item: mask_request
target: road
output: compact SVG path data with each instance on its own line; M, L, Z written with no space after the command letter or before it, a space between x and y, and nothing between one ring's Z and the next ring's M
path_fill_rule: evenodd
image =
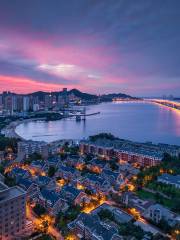
M33 222L34 226L34 227L38 229L43 224L41 223L45 220L44 219L47 220L51 218L49 216L45 216L42 220L41 218L37 218L33 213L32 209L31 208L28 203L26 208L26 212L27 216L28 219ZM64 240L64 239L61 234L54 226L54 221L48 221L50 224L47 231L50 235L54 236L57 240Z

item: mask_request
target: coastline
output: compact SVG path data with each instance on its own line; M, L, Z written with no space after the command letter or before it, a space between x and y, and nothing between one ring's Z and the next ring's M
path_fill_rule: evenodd
M77 133L76 132L74 136L72 133L68 134L61 135L62 139L57 137L56 131L54 131L52 135L51 132L46 131L46 127L42 133L40 130L40 135L36 135L37 133L35 128L31 130L33 134L31 139L31 135L29 135L27 140L26 131L26 125L24 125L24 131L23 129L24 134L23 134L16 129L20 124L31 122L36 122L35 126L44 125L47 120L46 121L46 118L39 117L41 118L33 118L18 120L14 122L9 123L9 125L8 125L2 129L3 134L8 137L13 138L18 138L22 140L27 141L28 139L34 141L44 141L48 143L52 143L52 142L61 140L66 138L69 139L74 139L78 140L85 137L85 136L82 136ZM156 140L149 138L144 139L137 139L138 142L144 142L144 141L156 143L157 144L162 142L166 144L174 145L178 145L179 140L172 142L168 142L170 141L165 142L160 139ZM161 108L165 110L165 109L169 112L175 112L173 111L169 111L170 110L175 110L171 108L167 108L167 106L161 105L158 104L150 101L142 101L142 103L146 103L148 105L153 105L157 107L155 108ZM105 105L109 103L107 103L101 104L97 104L101 106L96 106L89 110L100 111L103 113L104 108L106 114L107 109L109 109L109 105ZM74 127L74 125L81 130L81 125L77 120L74 124L72 121L66 121L66 126ZM122 114L121 107L123 109L121 105L122 104L118 104L120 107L118 107L118 112L120 111ZM62 132L66 129L63 129L63 124L60 124L61 133ZM114 101L111 106L116 109L116 104ZM89 123L90 121L91 125L94 125L94 121L90 119L88 123ZM111 131L111 128L110 130L104 129L106 130L102 130L102 132ZM123 139L127 139L126 133L125 132ZM100 116L100 120L98 116L97 121L101 122L101 118ZM179 118L179 112L175 111L177 113L178 120ZM141 108L138 109L139 113L141 114ZM125 109L130 105L125 105ZM132 140L133 138L128 137L129 140ZM57 120L48 120L51 122ZM50 136L50 138L48 141L48 136ZM174 116L174 114L173 113L170 115ZM89 136L92 133L88 133L90 134L86 136ZM123 115L121 115L121 118L123 118ZM129 110L133 110L135 108L131 109ZM43 122L38 122L38 121L42 121ZM114 132L115 135L117 133L115 132ZM131 120L130 123L132 123ZM85 126L85 124L82 125ZM136 139L133 140L136 141ZM52 136L54 135L55 137ZM123 136L118 136L121 137ZM113 132L113 128L112 131Z
M1 130L1 134L3 134L6 136L4 137L13 138L19 139L25 141L26 141L26 139L19 135L16 131L17 126L21 125L20 124L36 121L43 121L46 119L44 118L34 118L30 119L19 120L12 122L4 128Z

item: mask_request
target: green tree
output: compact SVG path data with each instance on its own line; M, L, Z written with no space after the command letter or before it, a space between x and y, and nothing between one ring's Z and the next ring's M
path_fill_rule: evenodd
M54 166L50 166L48 170L48 175L49 177L53 177L56 171L56 168Z
M112 220L113 220L113 215L108 209L104 209L102 210L98 213L98 214L101 220L107 219Z
M40 216L46 213L46 209L41 205L40 204L36 204L34 208L33 207L33 211L34 211L36 215Z

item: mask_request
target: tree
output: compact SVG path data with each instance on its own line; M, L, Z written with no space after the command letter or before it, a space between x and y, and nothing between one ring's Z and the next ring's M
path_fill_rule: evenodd
M169 237L166 237L162 235L159 233L155 235L155 237L154 235L152 239L155 240L169 240Z
M56 168L54 166L50 166L48 170L48 175L49 177L53 177L56 171Z
M14 178L9 176L6 174L5 173L5 177L4 182L7 186L12 187L16 185L16 182Z
M87 154L85 160L85 162L88 162L92 160L93 159L93 155L91 154Z
M99 139L100 139L115 140L120 139L116 137L110 133L99 133L101 134L94 135L89 137L90 141L95 141Z
M119 168L119 167L116 163L116 162L112 160L113 161L109 161L110 168L115 171L116 170L120 169Z
M180 198L174 198L173 201L173 206L172 210L176 212L180 213Z
M144 232L139 226L136 226L132 223L125 224L127 223L123 224L121 224L119 230L119 234L123 236L133 236L137 239L142 239L145 233Z
M64 152L67 152L65 153L69 152L70 148L69 147L69 143L67 142L65 142L64 147Z
M34 208L33 207L33 211L34 211L36 215L40 216L46 213L46 209L41 205L40 204L36 204Z
M167 221L163 218L162 218L158 224L158 225L160 228L161 229L164 231L169 233L171 230L171 228Z
M101 220L107 219L112 220L113 220L113 215L108 209L104 209L102 210L98 213L98 214Z
M5 166L5 164L1 162L0 167L0 173L3 174L4 174Z
M60 156L62 161L66 159L67 159L67 153L60 153Z
M54 238L48 234L42 234L44 235L38 238L35 239L39 240L52 240L56 238Z
M12 152L17 152L17 142L20 140L13 138L8 138L1 135L0 138L0 151L3 151L7 149L8 148L10 148L14 151Z
M79 150L79 146L72 146L72 148L71 146L69 150L71 155L75 155L78 154Z

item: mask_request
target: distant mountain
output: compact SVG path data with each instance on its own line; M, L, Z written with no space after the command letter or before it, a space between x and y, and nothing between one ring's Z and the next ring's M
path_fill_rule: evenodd
M73 89L69 91L67 91L67 95L73 94L78 97L84 100L97 100L98 98L98 96L96 95L90 94L88 93L84 93L80 91L77 89ZM39 92L35 92L28 95L31 95L35 97L37 96L40 100L43 100L45 96L46 95L51 93L47 92L37 91ZM55 96L62 95L65 93L62 91L58 91L60 92L51 92L52 95L57 95Z
M40 101L44 101L44 99L45 95L49 94L49 93L41 91L36 91L38 92L34 92L30 94L28 94L29 96L38 97Z
M131 96L123 93L118 93L104 94L99 96L92 94L81 92L80 90L76 89L72 89L68 91L67 90L67 95L73 94L78 97L82 99L82 100L89 101L95 101L100 100L102 102L112 101L113 98L124 98L124 99L128 98L133 99L138 99L136 98ZM43 101L46 95L51 93L49 92L37 91L39 92L35 92L27 95L31 95L35 97L37 96L41 102L42 101ZM60 92L51 92L52 95L56 95L58 97L59 95L63 95L65 93L62 91L58 91Z
M73 89L69 91L68 94L72 94L72 92L75 96L80 98L84 100L97 100L98 98L98 96L96 95L91 94L87 93L84 93L76 89Z
M100 96L100 100L104 102L105 101L112 101L113 98L122 98L127 99L125 98L132 99L138 99L136 98L131 96L123 93L113 93L109 94L105 94Z

